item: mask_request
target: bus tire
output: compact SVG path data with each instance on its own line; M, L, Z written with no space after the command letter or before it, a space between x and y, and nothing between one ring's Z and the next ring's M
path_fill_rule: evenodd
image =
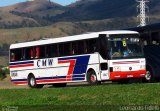
M87 82L91 85L96 85L101 84L101 82L97 80L97 78L96 74L94 70L90 70L89 72L88 70L87 77Z
M153 76L153 72L151 68L149 66L147 69L145 79L144 77L143 82L151 83L155 81Z
M33 75L29 75L28 78L28 86L31 88L43 88L44 85L42 84L37 84L36 81L35 77Z
M56 83L51 86L58 88L56 87L66 87L67 85L67 83Z

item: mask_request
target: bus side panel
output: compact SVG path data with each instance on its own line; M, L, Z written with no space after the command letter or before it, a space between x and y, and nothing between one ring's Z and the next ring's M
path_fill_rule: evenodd
M61 83L66 82L64 83L71 82L77 82L84 81L88 80L86 78L87 72L89 69L93 69L96 72L98 81L101 81L101 78L99 66L99 55L98 53L94 53L96 54L86 55L77 56L67 57L56 58L38 59L31 62L35 63L31 65L33 66L29 66L17 68L11 68L11 73L18 73L16 77L12 77L12 81L17 83L23 82L23 84L27 84L27 79L29 74L33 74L35 76L37 84L46 84L57 83ZM27 61L26 61L22 63L27 63ZM12 75L14 74L10 74ZM14 63L13 64L14 66Z
M29 73L32 72L33 68L34 70L34 61L17 61L19 62L14 62L10 63L10 73L11 81L15 84L21 85L25 85L29 83L27 83L27 78Z

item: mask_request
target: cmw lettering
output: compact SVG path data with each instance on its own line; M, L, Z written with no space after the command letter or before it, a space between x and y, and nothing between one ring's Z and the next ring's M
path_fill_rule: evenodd
M44 59L40 60L37 60L37 67L42 67L53 66L53 59Z

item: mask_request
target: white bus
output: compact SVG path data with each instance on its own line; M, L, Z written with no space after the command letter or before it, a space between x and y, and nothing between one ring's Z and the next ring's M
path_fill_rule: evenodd
M146 73L145 59L143 53L143 45L139 37L139 33L134 31L128 31L123 30L119 31L110 31L96 32L85 34L78 35L59 38L49 39L22 43L12 44L10 47L10 74L11 80L14 84L23 85L27 85L32 88L41 88L47 84L51 84L55 86L62 87L66 86L67 83L72 82L79 82L86 81L93 85L101 83L103 81L114 81L119 80L123 81L130 78L141 78L141 79L145 77Z

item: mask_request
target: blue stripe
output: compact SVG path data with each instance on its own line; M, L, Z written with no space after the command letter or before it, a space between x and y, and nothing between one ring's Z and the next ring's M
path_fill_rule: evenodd
M15 79L10 81L14 82L18 82L23 81L27 81L27 79Z
M55 77L46 77L36 78L36 80L40 80L51 79L55 79L66 78L66 76L57 76Z
M10 63L10 65L16 65L29 64L33 64L35 62L33 61L24 61L26 62L22 62Z
M72 78L73 81L84 80L86 79L84 78Z
M74 78L75 77L85 77L85 75L73 75L72 77Z
M50 77L38 78L35 79L38 80L42 80L49 79L53 79L66 78L66 76L59 76L57 77L52 77L54 78ZM28 80L26 79L15 79L10 81L14 82L26 82ZM74 81L86 80L85 79L84 77L80 78L76 78L75 76L71 79Z

